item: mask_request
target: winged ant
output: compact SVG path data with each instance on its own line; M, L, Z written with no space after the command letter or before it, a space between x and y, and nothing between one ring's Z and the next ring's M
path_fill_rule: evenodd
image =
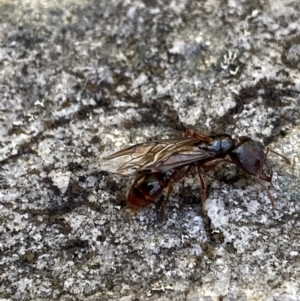
M192 169L196 169L200 180L201 192L201 213L205 215L204 205L206 198L206 187L202 174L205 169L212 168L221 163L225 162L234 164L248 174L255 177L256 182L267 192L273 206L275 205L274 199L270 192L262 181L271 182L273 174L271 164L268 158L269 153L271 152L283 158L286 164L291 164L290 160L283 155L269 148L264 153L264 147L259 142L255 141L248 137L243 136L237 141L227 134L210 135L206 136L192 131L187 131L183 137L179 138L160 140L138 144L124 149L113 154L106 158L101 167L108 171L127 176L134 175L135 179L127 195L127 211L134 213L142 209L155 202L167 187L167 195L164 206L165 209L169 201L173 188L173 183L178 181L190 173Z

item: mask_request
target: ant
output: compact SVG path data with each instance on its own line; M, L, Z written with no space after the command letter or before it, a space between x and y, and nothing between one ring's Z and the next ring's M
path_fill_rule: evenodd
M113 154L106 158L101 167L107 170L124 176L135 175L136 177L127 195L127 211L134 213L142 209L155 202L162 193L165 188L167 188L167 195L164 206L164 213L173 189L173 183L178 181L190 173L193 168L196 168L200 180L201 192L201 214L205 216L204 204L206 199L206 186L201 173L206 169L212 168L223 162L234 164L248 174L254 176L256 181L267 193L273 206L275 205L274 199L270 192L261 180L271 182L273 174L272 167L267 155L271 152L283 158L286 164L291 164L290 160L283 155L269 148L268 147L265 153L262 144L247 137L243 136L237 141L227 134L203 135L190 130L185 133L183 137L179 138L160 140L138 144L127 148Z

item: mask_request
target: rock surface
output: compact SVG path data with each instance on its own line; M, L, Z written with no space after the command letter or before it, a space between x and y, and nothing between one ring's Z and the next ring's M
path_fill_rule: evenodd
M300 300L300 194L299 190L300 122L300 5L298 1L145 1L87 1L2 0L0 4L0 126L1 160L0 183L0 300L118 300L122 301L151 300L277 300ZM199 184L196 177L188 177L175 185L167 216L163 221L158 221L156 208L152 206L132 217L127 216L121 208L132 179L101 171L99 166L105 156L124 147L155 138L179 137L188 127L204 133L224 131L236 137L246 135L288 156L293 166L288 166L278 157L271 155L274 175L270 190L277 202L273 210L266 192L250 178L232 166L222 165L206 174L205 179L210 188L206 206L214 231L208 237L197 203L188 201L198 198Z

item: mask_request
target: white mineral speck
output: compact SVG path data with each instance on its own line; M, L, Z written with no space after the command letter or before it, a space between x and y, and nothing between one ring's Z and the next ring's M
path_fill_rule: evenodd
M52 170L49 174L49 176L52 180L54 185L58 187L62 193L65 193L68 187L70 179L71 173L72 172L67 171L65 172Z

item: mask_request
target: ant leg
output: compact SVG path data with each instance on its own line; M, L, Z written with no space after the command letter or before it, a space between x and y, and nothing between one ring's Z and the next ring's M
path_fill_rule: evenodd
M220 158L207 162L201 166L198 166L198 175L200 180L201 190L201 206L200 210L202 215L206 217L207 213L204 208L204 206L206 198L206 187L205 183L201 174L201 172L203 168L207 169L212 168L219 164L223 162L226 162L234 164L231 160L223 158Z
M207 213L204 208L204 206L206 198L206 186L202 176L201 173L202 168L199 165L198 167L198 174L200 182L201 188L201 196L200 201L201 199L200 208L200 214L201 212L202 216L206 216L207 214Z
M168 189L166 201L165 199L164 204L162 208L162 211L161 211L164 218L167 214L167 207L170 202L170 196L173 191L173 182L170 182L168 185Z
M127 196L126 204L125 208L125 212L130 215L134 215L136 213L141 209L145 208L146 206L150 204L149 200L142 195L137 187L137 183L140 181L141 177L136 177L129 190Z
M288 158L281 154L271 149L267 148L267 150L266 157L269 151L279 156L284 159L285 163L289 165L291 165L291 162Z
M196 138L202 141L207 142L211 142L212 140L213 139L207 136L201 135L201 134L196 132L192 130L188 130L184 132L182 136L185 138L188 137Z
M169 183L167 187L168 187L166 201L165 199L164 204L162 209L162 213L163 217L165 217L167 213L167 207L170 201L170 196L173 191L173 183L176 182L180 181L183 178L188 174L189 174L193 167L194 166L190 165L185 169L181 175L179 175L175 176Z
M194 131L190 129L191 130L187 130L182 133L182 137L184 138L188 137L192 137L194 133Z
M202 167L205 168L210 169L208 168L213 168L219 164L223 162L227 162L232 164L236 164L235 163L228 159L222 158L217 158L219 159L215 159L210 161L203 164Z
M193 165L189 165L184 172L182 176L177 179L179 180L175 179L178 181L185 177L185 176L189 175L194 166Z
M261 168L258 173L257 173L255 178L257 183L258 183L264 188L268 195L271 201L272 206L274 207L275 205L275 201L269 190L260 180L261 179L265 180L266 181L271 182L272 178L272 168L267 159L269 152L271 152L279 156L284 159L285 163L291 165L291 163L289 159L283 155L267 147L265 157L266 158L264 164L269 168L270 174L271 175L267 176L263 173L261 173L262 167Z
M170 202L170 196L173 190L173 181L171 181L170 183L169 181L168 188L167 196L166 198L159 206L157 214L157 219L161 221L167 216L167 209L168 205Z
M259 173L255 178L257 183L259 184L264 188L268 195L271 201L272 206L274 207L275 205L275 201L268 188L261 182L259 177L260 175Z

